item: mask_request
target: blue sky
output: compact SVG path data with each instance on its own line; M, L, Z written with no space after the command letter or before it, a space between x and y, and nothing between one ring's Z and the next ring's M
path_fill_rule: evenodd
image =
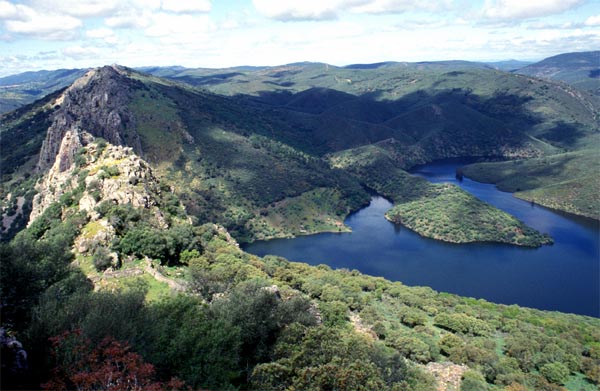
M535 60L564 52L600 49L600 0L295 0L28 0L12 1L0 0L0 76L31 70L101 66L116 63L128 66L179 65L190 67L225 67L239 65L276 65L301 61L316 61L339 65L385 61L415 61L456 59L490 61L510 59Z

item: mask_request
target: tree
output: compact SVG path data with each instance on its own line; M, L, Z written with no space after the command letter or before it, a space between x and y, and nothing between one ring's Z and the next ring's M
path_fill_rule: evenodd
M54 368L52 378L42 385L42 389L57 391L66 390L72 387L82 391L92 390L121 391L147 391L178 390L183 388L184 383L176 378L164 384L153 380L154 374L154 369L153 365L146 363L139 354L130 351L128 344L117 341L110 337L105 338L98 346L92 349L90 340L81 337L80 331L62 333L61 335L50 338L54 351L53 353L58 365Z

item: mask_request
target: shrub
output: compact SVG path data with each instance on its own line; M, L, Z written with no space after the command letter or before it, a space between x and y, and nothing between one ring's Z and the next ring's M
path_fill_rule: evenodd
M544 365L540 368L540 372L549 382L557 384L564 384L567 380L570 372L568 368L563 364L558 362L550 363Z
M95 269L100 272L105 270L109 268L112 264L112 258L109 251L104 247L98 247L94 252L92 259Z

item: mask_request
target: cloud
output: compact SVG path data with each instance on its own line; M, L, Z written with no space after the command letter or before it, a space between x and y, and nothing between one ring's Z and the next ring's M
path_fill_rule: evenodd
M584 24L586 26L600 26L600 14L597 15L588 17L585 21Z
M28 7L26 7L20 4L13 4L7 1L0 1L0 20L8 19L11 20L25 20L27 19L26 15Z
M452 7L454 0L306 0L302 1L290 0L253 0L253 4L258 11L265 16L272 19L283 21L328 20L337 19L342 12L349 12L357 14L391 14L402 13L412 11L429 11L433 12L447 10Z
M499 20L525 19L546 16L555 14L559 14L576 7L582 4L586 0L495 0L486 0L482 10L483 16L490 19Z
M188 39L195 40L211 31L215 28L214 24L207 15L181 15L165 13L152 14L152 21L145 30L145 34L150 37L161 37L170 36L174 38L175 42L179 39L185 40Z
M143 12L129 11L127 12L117 13L116 15L105 18L104 22L106 26L114 28L143 28L148 27L151 23L151 12Z
M70 15L72 16L85 18L90 17L107 16L115 12L120 7L123 2L116 0L88 0L84 1L78 0L30 0L29 4L34 9Z
M76 29L80 28L83 24L81 20L68 15L53 13L46 13L42 14L30 7L22 5L18 5L13 9L2 4L6 13L4 25L6 30L10 33L47 40L64 40L73 38Z
M178 13L208 13L211 9L211 2L208 0L163 0L161 3L161 9L164 11Z
M329 1L325 0L305 0L301 1L289 0L252 0L253 4L258 11L269 18L282 21L322 20L328 20L337 18L337 12L344 7L346 1L338 0Z
M85 33L86 37L94 39L100 39L104 41L109 44L113 45L117 43L118 39L113 30L105 27L100 28L88 30Z
M73 46L69 46L65 48L61 51L64 56L77 60L89 58L94 58L98 56L101 52L100 48L86 46L86 47L75 45Z
M422 0L418 1L414 0L374 0L364 2L364 4L358 4L355 6L351 7L350 11L356 13L386 14L395 13L400 13L417 10L438 11L450 9L453 3L453 0Z

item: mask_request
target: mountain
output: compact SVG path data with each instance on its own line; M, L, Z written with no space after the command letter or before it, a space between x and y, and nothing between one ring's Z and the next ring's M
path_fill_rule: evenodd
M10 111L39 99L57 90L65 87L84 74L88 70L82 69L60 69L52 71L45 71L27 72L0 78L0 114Z
M526 104L508 93L491 100L457 91L430 91L393 102L322 87L288 93L279 100L257 99L256 95L227 97L118 66L107 66L88 71L68 87L1 117L2 223L11 233L9 243L0 243L0 273L2 337L2 389L97 388L109 381L157 389L229 389L376 390L486 389L490 388L594 390L598 383L600 321L595 318L508 306L444 293L321 265L314 267L272 256L261 258L245 253L236 241L342 228L343 217L371 198L362 185L392 196L397 206L422 206L445 215L443 204L451 200L477 218L492 211L489 226L481 235L506 228L523 234L515 244L539 245L547 239L450 186L434 186L403 171L411 162L456 154L548 154L560 148L531 138L551 126L558 113L544 110L530 128L524 128L529 116L512 118L504 128L495 116L552 104L533 88ZM561 104L577 107L587 98L564 93L564 87L549 83L540 91L552 90ZM573 146L588 138L592 131L581 128ZM574 111L574 119L589 120L587 110ZM522 75L506 78L518 86ZM436 142L446 131L453 135ZM349 116L363 104L368 108ZM439 117L450 119L447 128Z
M294 92L226 97L120 67L105 67L89 72L53 101L41 101L31 107L7 114L2 122L4 172L10 184L15 184L32 154L38 147L37 169L40 173L51 167L66 135L71 134L68 148L61 153L61 167L65 170L72 166L78 148L86 145L86 137L101 137L111 144L130 146L135 153L155 166L156 175L168 180L189 214L200 222L212 221L225 226L238 240L245 241L315 232L348 229L341 224L346 215L368 201L369 197L361 185L368 185L379 164L355 171L352 166L334 165L329 157L373 144L381 145L393 159L388 163L401 170L416 164L447 157L539 156L557 149L543 140L561 114L570 108L581 141L593 132L591 113L579 107L589 103L584 95L573 95L563 86L539 85L539 92L551 87L560 104L540 94L533 99L523 95L530 81L521 77L490 70L438 71L410 70L428 83L436 82L418 93L396 88L397 100L391 101L370 95L356 95L349 92L362 87L358 82L347 91L324 87L306 89ZM531 233L531 241L503 235L483 236L482 228L473 227L472 240L495 240L537 246L547 241L498 212L489 224ZM417 194L402 186L389 195L397 203L412 202L421 197L439 193L423 180ZM300 64L291 75L299 79L324 68L323 64ZM535 119L529 112L542 105L553 107L555 111ZM503 86L501 92L474 80L483 76ZM424 234L448 241L464 240L423 230ZM367 83L369 71L353 70L355 76ZM372 80L382 84L391 77L387 73ZM470 81L472 91L453 87ZM25 134L30 141L26 150L19 142ZM483 205L466 201L471 208L482 209ZM278 77L288 77L291 73L278 70ZM339 78L335 73L349 70L335 69L331 79ZM6 207L15 208L16 197ZM49 129L43 140L42 132L47 125Z
M562 81L582 90L588 91L596 95L600 95L600 51L590 51L588 52L578 52L561 54L547 58L539 62L520 68L517 72L521 74L535 77Z

